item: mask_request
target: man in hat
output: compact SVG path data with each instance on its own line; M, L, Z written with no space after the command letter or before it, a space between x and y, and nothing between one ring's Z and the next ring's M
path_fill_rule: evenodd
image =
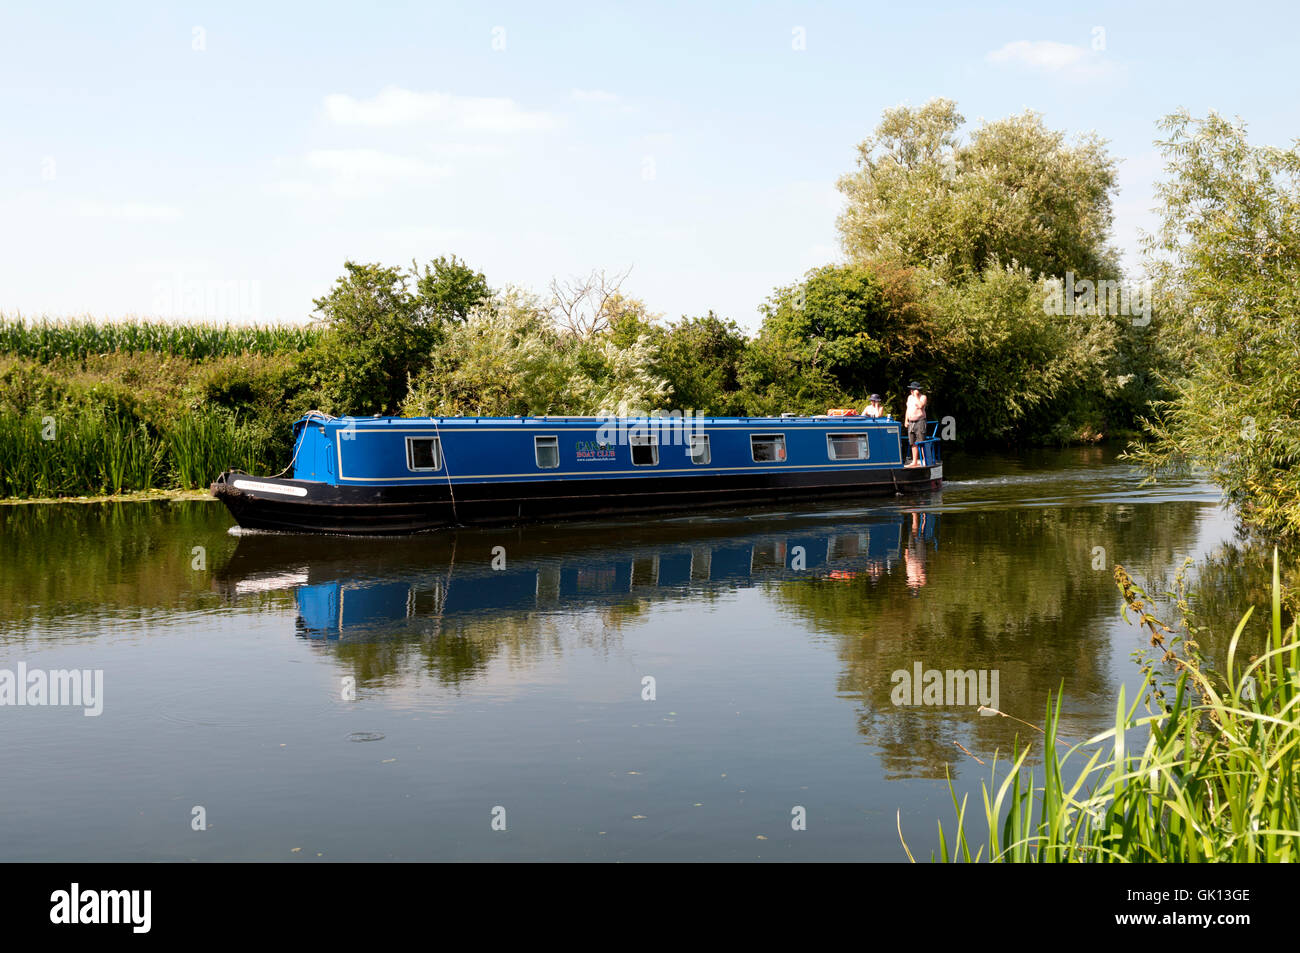
M882 396L877 393L873 393L870 397L870 401L864 411L864 415L869 417L878 418L883 415Z
M922 392L922 385L914 380L908 386L910 393L907 399L905 418L912 458L910 463L905 464L905 467L916 467L922 465L918 459L920 442L925 439L927 398Z

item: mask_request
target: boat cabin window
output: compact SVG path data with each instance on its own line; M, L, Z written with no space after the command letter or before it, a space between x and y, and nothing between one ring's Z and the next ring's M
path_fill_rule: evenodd
M558 468L559 464L558 441L557 436L536 436L534 440L535 444L535 454L537 466L542 469Z
M416 471L436 471L442 468L440 441L438 437L424 438L407 437L406 445L408 470Z
M653 466L659 463L657 435L653 434L645 434L629 433L628 438L631 447L632 463L637 466Z
M762 435L751 435L751 444L752 458L754 462L784 462L786 458L785 434L764 434Z
M689 454L693 464L706 465L711 462L711 452L708 434L694 434L689 437Z
M849 434L827 434L828 459L833 460L867 460L869 455L867 433L851 433Z

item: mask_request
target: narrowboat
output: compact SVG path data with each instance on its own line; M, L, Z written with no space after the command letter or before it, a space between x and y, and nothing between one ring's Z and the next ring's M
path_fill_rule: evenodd
M737 418L670 415L644 418L536 417L337 418L313 412L295 422L292 460L282 475L261 478L238 471L224 472L211 487L243 529L351 534L402 534L452 526L595 517L608 514L683 511L699 507L892 494L938 488L943 478L940 446L932 425L921 445L920 466L904 466L910 456L899 420L861 416Z

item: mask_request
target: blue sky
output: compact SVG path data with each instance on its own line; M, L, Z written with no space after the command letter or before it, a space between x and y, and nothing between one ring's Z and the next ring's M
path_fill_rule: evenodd
M301 321L350 259L398 264L455 253L486 273L491 283L543 289L552 277L632 269L623 288L669 319L713 310L753 330L771 289L838 257L836 179L854 166L855 148L889 106L953 98L970 125L1033 108L1056 130L1099 133L1123 162L1114 241L1134 264L1137 228L1150 226L1157 118L1179 107L1242 116L1254 142L1289 146L1300 133L1300 101L1295 94L1298 14L1283 4L1097 4L1056 10L1030 3L989 6L754 3L612 4L366 4L8 3L0 11L0 308L10 314L163 315Z

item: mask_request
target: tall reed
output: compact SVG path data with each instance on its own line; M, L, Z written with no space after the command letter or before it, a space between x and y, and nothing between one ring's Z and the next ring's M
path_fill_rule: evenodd
M155 488L162 474L163 443L142 423L99 410L55 417L0 416L0 497L49 497L67 495L106 494Z
M1300 859L1300 673L1296 623L1283 631L1277 556L1274 552L1272 621L1262 653L1245 662L1238 658L1238 647L1254 610L1247 610L1231 638L1221 676L1212 674L1191 638L1177 637L1149 611L1149 598L1120 566L1115 569L1126 612L1136 612L1159 656L1145 671L1153 677L1160 665L1173 673L1164 687L1149 680L1155 711L1147 716L1138 715L1139 698L1128 707L1121 687L1113 728L1068 748L1059 736L1061 696L1049 701L1042 741L1043 781L1035 786L1034 772L1025 767L1031 747L1018 748L1000 781L995 760L991 783L983 783L982 835L967 835L967 797L958 799L950 784L957 821L949 831L940 824L936 860L1014 862L1293 861Z
M156 434L142 421L124 418L102 409L47 417L0 415L0 497L31 498L111 494L165 487L204 488L226 468L255 472L273 465L281 449L279 442L226 411L184 412L173 420L162 434Z
M232 415L216 411L188 412L181 415L171 424L167 434L168 457L176 485L185 488L200 488L208 486L220 473L228 469L240 469L254 473L267 463L267 441L249 426L243 425Z

